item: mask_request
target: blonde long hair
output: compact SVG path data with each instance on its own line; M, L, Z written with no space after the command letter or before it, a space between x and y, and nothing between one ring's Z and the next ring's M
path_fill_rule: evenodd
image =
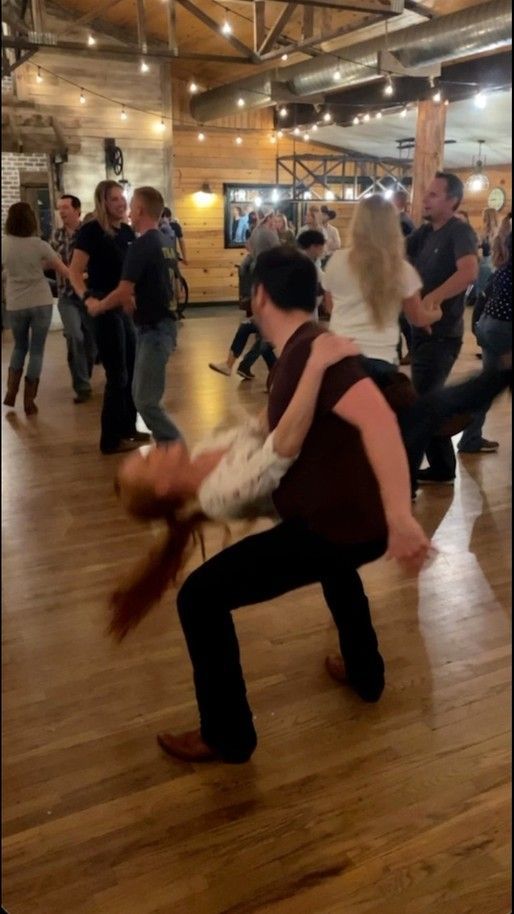
M494 239L499 229L499 221L497 211L490 207L484 209L482 216L484 236L490 240Z
M94 196L94 216L106 233L110 235L114 235L113 228L107 211L106 200L108 194L110 190L117 188L123 191L122 186L117 182L113 180L103 180L98 183L95 189Z
M397 316L403 295L403 265L405 257L405 245L397 212L394 206L381 195L375 194L361 200L356 208L350 229L349 264L357 279L365 302L369 309L374 326L381 330L393 316Z

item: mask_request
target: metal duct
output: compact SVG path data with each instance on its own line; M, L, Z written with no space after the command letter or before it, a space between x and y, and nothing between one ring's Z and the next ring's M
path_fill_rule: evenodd
M374 80L380 77L376 72L378 52L384 49L384 37L379 37L344 48L344 53L352 56L356 62L336 61L334 54L318 57L303 63L285 68L274 68L243 80L207 91L191 100L191 113L196 120L203 123L234 114L237 97L242 96L248 108L265 107L279 100L276 85L282 83L285 89L299 100L307 96ZM512 8L510 0L490 0L492 1L391 33L389 37L388 48L404 66L412 67L453 60L511 45ZM336 64L341 73L340 82L333 81Z

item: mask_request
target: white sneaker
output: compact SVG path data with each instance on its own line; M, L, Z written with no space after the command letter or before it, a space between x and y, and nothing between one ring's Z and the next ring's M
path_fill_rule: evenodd
M231 368L225 363L209 363L209 368L217 372L229 377L231 376Z

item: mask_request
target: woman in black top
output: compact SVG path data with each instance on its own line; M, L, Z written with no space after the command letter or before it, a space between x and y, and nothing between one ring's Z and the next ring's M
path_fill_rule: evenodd
M122 221L126 211L126 202L121 185L114 181L100 181L95 190L95 218L80 227L70 267L70 278L75 290L85 304L88 297L103 298L116 288L120 280L125 253L135 238L132 228ZM106 373L106 383L101 418L100 451L106 455L136 448L141 440L148 440L150 436L136 431L136 411L131 394L135 352L135 338L132 320L120 307L95 317L95 329L99 354ZM84 272L88 274L88 286L84 280Z

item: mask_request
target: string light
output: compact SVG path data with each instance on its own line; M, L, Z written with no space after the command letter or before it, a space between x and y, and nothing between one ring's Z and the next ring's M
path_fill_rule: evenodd
M369 113L365 113L363 117L363 121L366 122L366 123L370 121L370 115Z
M164 123L164 118L161 118L160 122L156 125L156 129L160 132L163 132L166 128L165 121Z
M394 93L394 85L392 80L390 76L388 76L386 84L384 88L384 94L389 97L393 95Z
M203 142L206 138L205 134L203 132L199 132L197 136L198 141Z
M221 28L221 33L226 36L230 36L232 33L232 28L226 19Z
M81 104L85 104L86 103L86 99L83 88L82 90L81 88L80 98L80 100L79 98Z
M189 85L189 91L191 94L195 94L198 90L198 86L193 80Z
M285 62L286 61L288 60L288 55L289 54L285 53L281 56L281 60Z
M381 119L383 116L381 111L379 111L375 114L375 118L377 119Z
M96 45L96 40L92 34L89 34L88 36L87 45L91 47Z
M293 134L296 136L300 135L300 129L297 127L295 127L293 131Z
M311 127L311 131L316 131L318 130L318 126L315 122Z
M277 133L277 137L278 139L282 139L284 135L282 130L279 130Z
M38 65L36 77L36 82L40 84L41 83L43 82L43 78L41 74L41 70L39 66Z
M448 99L447 98L444 102L445 107L446 106L449 106L450 103Z
M280 108L279 112L279 116L282 118L283 118L287 117L288 111L286 107L284 106Z
M310 140L310 136L308 132L306 132L303 136L304 141L308 142Z
M481 90L476 93L474 97L474 103L476 107L482 110L486 108L487 102L487 95Z
M338 67L334 72L333 75L333 79L336 83L340 81L342 77L341 71Z
M440 103L442 99L442 95L441 91L438 89L432 94L432 99L434 103L438 104Z
M123 106L121 110L120 117L121 120L126 120L127 118L127 114L125 108L125 106Z
M325 200L330 201L336 200L335 199L335 194L331 190L327 190L326 192L325 190Z
M353 121L352 121L354 125L358 125L360 122L359 117L356 115L353 119Z
M140 66L140 71L141 73L145 73L149 72L149 67L145 60L142 60Z
M237 106L240 107L240 108L245 106L245 101L243 97L239 97L237 100Z
M235 139L235 143L238 145L241 145L243 142L243 140L241 136L237 136Z
M331 122L332 118L331 114L328 111L324 113L323 118L324 122L328 123Z
M400 112L400 116L404 119L407 115L408 110L407 107L404 107Z
M277 141L277 139L275 135L274 134L270 135L270 139L269 137L271 143L276 143Z

